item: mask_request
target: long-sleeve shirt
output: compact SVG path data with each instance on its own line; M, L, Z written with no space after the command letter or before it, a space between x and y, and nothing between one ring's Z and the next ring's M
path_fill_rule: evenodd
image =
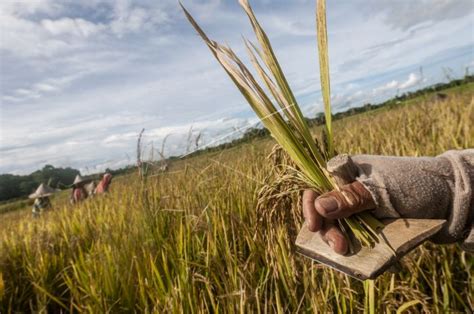
M71 199L71 203L77 203L86 199L87 197L87 193L83 187L75 187L72 192Z
M376 216L386 218L408 217L413 218L438 218L448 220L443 229L432 238L433 242L442 243L462 242L463 248L470 251L474 250L474 148L464 150L452 150L436 157L393 157L362 155L351 157L358 169L357 179L367 188L374 198L377 208L374 212Z

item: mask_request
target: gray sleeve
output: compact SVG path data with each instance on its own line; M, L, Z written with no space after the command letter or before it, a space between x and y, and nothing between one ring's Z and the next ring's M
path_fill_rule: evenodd
M453 202L448 221L448 234L459 235L459 239L464 239L463 248L468 251L474 251L474 148L462 151L449 151L439 156L439 158L443 158L447 160L452 164L454 180L453 189Z
M467 150L449 151L437 157L399 157L360 155L352 157L358 171L357 179L368 189L375 201L377 208L373 213L380 218L395 218L400 217L421 218L434 218L445 219L449 222L432 240L439 243L450 243L464 240L464 248L472 249L474 234L472 230L474 211L474 194L473 190L474 178L474 149Z

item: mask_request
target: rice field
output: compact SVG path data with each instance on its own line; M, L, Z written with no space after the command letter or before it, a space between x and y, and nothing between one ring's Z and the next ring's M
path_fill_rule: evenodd
M281 202L275 207L259 207L258 191L272 183L275 161L267 158L275 142L269 139L258 139L233 148L172 163L167 173L141 178L136 174L114 180L110 194L102 198L91 199L76 207L68 206L66 195L61 195L54 200L55 209L37 220L31 220L27 209L0 215L0 313L19 312L126 312L175 313L228 312L232 313L335 312L469 312L474 306L473 256L461 251L457 245L439 246L427 243L402 259L399 273L385 273L375 281L360 282L295 254L294 240L302 221L299 193L284 193L290 189L283 185L275 187L282 192ZM472 83L447 91L448 99L440 101L428 96L407 102L391 109L383 108L333 122L335 149L340 152L409 156L436 155L448 150L474 147L474 87ZM320 134L320 130L313 129L314 134Z

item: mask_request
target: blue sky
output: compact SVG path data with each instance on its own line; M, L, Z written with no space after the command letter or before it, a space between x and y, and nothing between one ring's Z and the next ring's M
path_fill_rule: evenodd
M188 134L202 134L202 145L208 144L230 132L253 125L256 121L255 116L185 19L175 0L90 0L86 1L58 0L2 0L0 4L0 88L0 173L28 173L49 164L74 167L86 172L100 171L108 167L120 167L134 162L137 135L142 128L146 129L145 143L158 148L167 135L165 154L172 155L186 152ZM474 8L471 0L367 0L345 1L328 1L328 28L333 105L336 112L368 102L377 102L404 92L463 75L467 67L474 71ZM315 2L303 0L284 1L252 0L251 4L272 42L283 68L303 110L310 117L322 110L316 49L314 12ZM184 4L213 39L227 43L246 60L241 35L253 39L248 21L236 0L183 0Z

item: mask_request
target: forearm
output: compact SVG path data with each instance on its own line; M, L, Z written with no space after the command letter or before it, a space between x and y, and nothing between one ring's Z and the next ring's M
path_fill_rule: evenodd
M473 250L474 242L473 222L474 220L474 149L469 149L460 151L449 151L443 154L438 157L449 161L453 170L453 177L450 178L453 198L452 205L452 209L448 218L448 223L444 231L456 240L464 240L463 246L469 250Z
M391 157L360 155L352 157L360 171L357 179L368 189L375 201L377 209L374 213L379 217L437 218L446 219L448 224L432 239L438 243L447 243L461 241L467 238L472 225L474 210L473 192L474 176L474 149L459 151L450 151L437 157Z

